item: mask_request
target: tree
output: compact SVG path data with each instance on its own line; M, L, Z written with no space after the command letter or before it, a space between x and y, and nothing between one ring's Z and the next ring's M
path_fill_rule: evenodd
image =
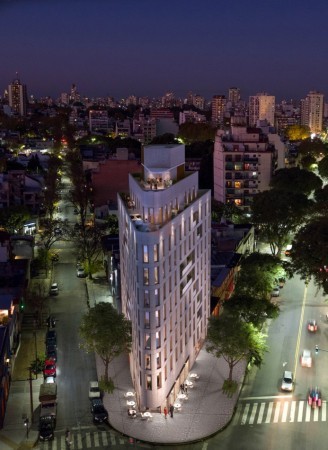
M325 294L328 294L328 259L327 255L328 241L328 216L324 216L315 219L304 225L297 233L293 241L290 257L291 261L291 272L295 272L301 275L302 279L309 280L312 276L317 286L323 288Z
M242 260L239 271L236 278L235 295L238 296L250 296L259 299L267 299L269 294L274 286L277 284L277 280L284 275L284 271L281 266L281 262L279 258L269 254L254 252L244 259Z
M233 369L240 361L245 359L259 367L263 360L264 352L268 350L265 341L265 336L260 332L251 324L238 319L232 315L224 313L218 317L210 317L207 337L206 350L218 358L222 357L228 363L229 369L228 381L232 383Z
M79 330L80 336L82 339L81 347L87 352L96 352L102 360L105 368L104 377L105 382L109 383L109 365L116 357L125 352L130 352L132 343L131 325L130 321L126 319L124 315L117 312L113 305L109 303L101 302L91 309L83 316Z
M246 223L247 221L243 211L239 208L233 203L225 204L216 200L212 197L211 203L212 221L219 222L223 219L229 220L235 223Z
M33 284L33 289L28 292L27 300L30 306L34 309L35 313L36 326L39 328L42 326L42 316L46 305L46 301L48 297L48 294L46 286L44 282L41 281Z
M258 227L261 237L269 243L273 255L280 255L283 248L290 240L290 234L294 232L305 220L313 205L313 201L309 200L304 194L299 193L287 192L275 189L272 189L258 193L254 196L252 206L252 213L253 221Z
M317 190L314 194L315 202L314 208L315 215L320 215L318 216L327 215L328 213L328 185L326 185L321 189Z
M197 123L187 122L180 125L178 134L178 138L182 139L184 142L189 144L198 141L205 141L209 140L214 141L216 132L216 128L212 127L209 123Z
M4 228L6 230L11 234L15 234L21 232L25 223L29 220L31 216L29 212L25 206L17 205L8 207L0 208L0 228Z
M270 301L267 297L254 296L245 294L243 295L239 295L235 294L228 300L224 304L224 311L231 315L239 318L245 322L253 324L256 328L260 328L268 318L274 318L278 317L279 311L279 307Z
M84 265L90 279L92 278L92 274L99 269L99 257L102 251L101 239L105 235L105 231L102 227L95 225L91 226L87 226L76 228L71 231L71 237L75 243L76 246L79 250L79 256L85 263Z
M303 140L300 145L299 144L298 151L299 155L303 157L306 156L312 156L316 160L327 154L327 150L325 145L320 138L308 138L304 140Z
M297 141L305 139L310 137L310 130L308 126L296 125L290 125L285 131L285 133L287 137L290 141Z
M327 179L328 179L328 155L327 155L319 161L318 166L318 171L321 177Z
M314 191L322 188L322 180L316 175L312 172L307 170L296 167L291 168L279 169L274 174L271 180L270 186L274 188L289 192L302 193L308 196Z
M151 142L151 145L155 145L159 144L163 145L164 144L177 144L178 142L176 139L174 134L170 133L165 133L165 134L158 136L154 137Z

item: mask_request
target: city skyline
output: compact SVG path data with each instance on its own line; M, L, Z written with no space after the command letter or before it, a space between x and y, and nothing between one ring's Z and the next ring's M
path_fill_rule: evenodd
M24 5L18 0L0 2L1 23L0 38L5 43L0 50L1 69L0 82L1 95L18 73L22 83L26 84L30 95L58 98L62 92L68 92L72 84L76 84L81 95L91 97L113 96L116 100L129 95L159 97L170 90L183 99L189 91L209 99L214 95L227 95L229 87L235 86L241 89L241 97L246 100L259 92L266 92L275 96L277 101L303 98L312 90L328 93L326 78L327 67L324 59L327 34L324 22L328 12L328 4L322 0L310 5L304 1L298 2L297 8L288 1L278 0L272 5L255 0L251 5L239 0L230 5L222 5L211 0L200 2L183 0L171 6L160 0L155 4L149 0L138 3L128 0L118 3L97 0L97 4L82 0L66 3L61 0L45 4L39 0L33 0Z

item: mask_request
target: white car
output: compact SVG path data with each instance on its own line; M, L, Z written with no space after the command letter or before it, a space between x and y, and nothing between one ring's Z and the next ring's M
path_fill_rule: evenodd
M99 398L101 397L101 393L99 388L99 384L98 381L90 381L89 386L89 397L90 399Z
M83 267L77 267L76 273L77 275L77 277L82 277L80 278L86 277L86 274Z
M306 367L311 368L312 366L312 360L311 351L306 349L304 349L301 358L301 365L302 367Z
M52 283L50 289L50 295L58 295L59 290L58 289L58 284L56 283Z
M280 293L280 290L278 286L277 286L273 288L271 293L271 297L279 297Z
M284 371L282 379L281 388L281 390L291 392L293 389L293 373L290 371Z

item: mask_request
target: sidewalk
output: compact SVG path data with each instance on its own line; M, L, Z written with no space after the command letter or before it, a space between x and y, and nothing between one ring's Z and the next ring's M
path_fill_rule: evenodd
M152 418L148 420L141 419L140 413L136 418L129 417L127 413L127 403L126 392L134 390L130 374L128 356L123 354L110 365L109 374L114 381L115 389L113 393L104 395L104 404L109 413L109 422L113 428L123 434L142 442L161 445L161 444L176 445L198 441L209 437L225 427L232 418L239 395L239 390L231 398L221 391L224 380L228 377L228 367L225 360L216 358L202 349L191 371L197 373L199 379L193 382L193 388L188 388L188 399L181 400L181 410L175 413L173 418L157 412L151 412ZM86 280L87 291L93 293L89 298L91 308L97 299L106 298L105 290L109 288L105 284ZM234 369L234 379L242 386L245 370L245 363L240 363ZM96 357L98 380L103 374L103 364L99 357Z

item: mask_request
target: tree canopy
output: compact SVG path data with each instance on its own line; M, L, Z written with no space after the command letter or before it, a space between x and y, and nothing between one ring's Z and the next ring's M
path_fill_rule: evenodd
M239 271L236 278L235 295L238 296L250 296L261 299L266 299L274 286L277 284L277 280L284 275L284 271L281 266L281 262L278 257L264 253L254 252L244 259L242 260Z
M287 127L285 131L285 134L290 141L297 141L305 139L310 137L310 130L308 126L298 125L292 125L288 127Z
M104 376L105 382L109 382L109 365L116 357L125 352L130 352L132 343L131 325L130 321L126 319L124 315L118 312L111 303L100 302L92 308L83 316L79 330L80 336L82 338L81 347L87 352L93 352L97 353L104 363L105 368L105 372Z
M273 255L279 256L284 246L288 244L290 240L290 233L294 232L304 221L314 203L303 194L299 193L288 192L276 189L272 189L258 193L253 197L252 210L253 223L257 225L259 230L260 236L269 243Z
M321 177L327 179L328 179L328 155L327 155L319 161L318 166L318 171Z
M232 381L233 369L241 360L247 360L247 362L252 362L255 366L260 366L263 360L264 352L268 350L265 341L265 336L255 328L253 324L242 321L231 315L223 313L220 317L210 317L207 337L206 350L218 358L222 357L228 363L229 369L228 381Z
M302 193L308 196L312 192L322 187L322 182L321 178L316 175L312 172L308 170L302 169L298 167L293 167L291 168L286 168L277 170L274 174L271 180L270 186L276 189L279 189L285 191L297 193Z
M205 141L210 140L214 141L216 132L216 128L212 127L209 123L197 123L187 122L180 125L178 134L178 138L181 138L184 142L189 144L198 141Z
M306 280L312 277L314 280L317 286L323 288L325 294L328 294L328 259L327 255L328 241L328 216L323 216L315 219L301 227L294 238L290 255L292 270L301 275L302 278Z
M310 156L316 160L327 154L327 149L325 145L320 138L307 138L301 142L298 148L298 152L301 157Z
M29 212L25 206L17 205L8 207L0 208L0 228L5 229L8 233L13 234L21 232L23 228L23 226L31 216L30 212Z

